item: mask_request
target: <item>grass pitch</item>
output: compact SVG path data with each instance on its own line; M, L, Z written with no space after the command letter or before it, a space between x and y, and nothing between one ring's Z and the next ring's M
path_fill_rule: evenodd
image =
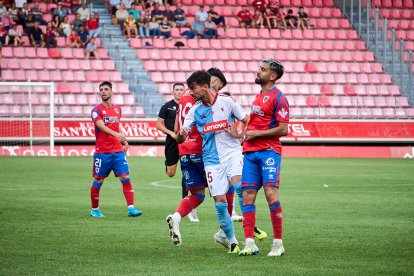
M185 217L180 225L183 243L180 247L173 246L169 239L165 217L174 211L180 199L180 174L171 180L164 174L163 158L129 158L131 177L136 193L136 206L144 211L143 217L128 218L120 182L111 174L101 189L101 210L106 215L106 219L94 219L89 216L92 157L54 158L0 157L0 275L11 275L219 275L324 274L387 275L394 274L405 275L414 274L414 160L356 159L283 159L280 195L284 214L284 242L286 256L278 258L266 257L272 242L271 238L257 243L261 251L258 256L247 257L229 256L224 248L214 242L212 236L219 229L212 200L207 197L204 204L197 209L201 223L191 223ZM257 203L257 225L271 236L271 227L268 209L261 191ZM234 223L238 240L243 241L242 223Z

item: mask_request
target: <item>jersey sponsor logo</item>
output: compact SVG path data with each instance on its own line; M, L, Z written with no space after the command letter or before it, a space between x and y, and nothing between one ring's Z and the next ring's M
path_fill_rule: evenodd
M219 121L206 124L203 127L203 133L209 133L214 132L228 128L228 124L227 120L223 120Z
M284 109L286 108L281 108L278 112L279 115L284 118L288 115L288 111L286 110Z
M118 117L116 116L112 116L108 117L104 117L103 120L103 121L105 124L110 123L115 123L119 122Z
M252 105L251 108L251 112L252 114L256 114L260 116L264 116L264 112L262 111L261 110L260 106Z
M269 100L269 96L265 96L263 99L263 103L265 103Z

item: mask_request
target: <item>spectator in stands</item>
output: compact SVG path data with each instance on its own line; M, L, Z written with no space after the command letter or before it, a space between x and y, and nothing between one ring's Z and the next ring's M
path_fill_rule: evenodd
M170 27L174 27L176 26L174 13L171 9L170 5L167 2L166 6L165 4L164 17L167 17L168 23L172 26Z
M9 11L7 11L2 15L1 19L1 23L2 21L4 28L5 26L6 30L8 30L12 27L15 22L14 21L10 15Z
M51 22L53 27L57 30L59 30L61 22L59 17L60 16L57 15L53 16L53 18Z
M80 19L84 21L88 21L90 18L91 14L90 10L86 5L84 2L78 10L77 9L77 14L81 15L80 16Z
M195 15L199 17L199 21L202 23L203 23L207 20L208 14L205 10L204 12L204 5L202 5L199 7L199 11L197 11Z
M174 15L176 26L181 27L187 27L188 25L188 24L185 19L185 12L182 8L182 5L179 3L178 3L174 12Z
M80 39L78 35L75 30L72 30L71 34L70 35L68 40L69 40L67 45L71 47L74 47L79 48L81 46L80 41Z
M68 16L65 16L63 19L63 21L60 26L60 28L62 35L66 37L66 38L70 36L72 32L72 26L69 22Z
M27 20L26 19L24 29L26 33L30 38L30 35L34 27L35 22L34 17L32 13L29 13Z
M297 26L297 17L293 14L293 10L292 9L288 9L287 14L285 17L285 19L286 23L289 28L296 28Z
M158 23L161 23L163 21L164 15L163 11L160 10L159 7L160 9L160 5L161 4L157 3L154 5L154 9L151 12L151 18L155 17Z
M279 11L277 15L276 13L276 15L278 19L278 23L279 21L281 22L283 27L281 28L287 29L287 24L285 18L286 14L285 13L284 8L283 6L279 6Z
M206 21L204 22L205 34L207 38L218 38L217 27L217 25L212 21L212 17L209 15Z
M199 15L198 17L196 14L195 19L191 26L191 30L187 30L182 33L183 36L186 36L187 39L191 39L195 37L197 37L206 38L204 25L200 20Z
M62 9L66 11L66 14L71 14L72 12L72 0L61 0L58 4L58 6L60 2L62 6Z
M17 22L19 21L18 14L18 9L16 8L16 4L13 2L11 5L11 6L8 10L10 17L14 20L12 21Z
M6 37L5 44L6 46L10 44L14 44L14 46L22 45L23 43L22 38L22 34L17 28L17 24L15 24L12 26L13 27L9 29L8 34Z
M137 23L138 28L140 37L148 37L150 36L150 32L148 26L150 20L148 15L141 14Z
M41 24L37 21L35 21L33 29L31 31L30 37L32 45L32 46L36 48L41 47L41 48L45 47L44 35L42 29L40 29L39 25Z
M98 37L100 34L102 30L101 29L99 26L99 19L96 14L91 14L90 18L86 23L86 27L91 37Z
M54 10L52 14L54 17L57 16L62 20L63 18L69 14L71 13L68 13L67 9L66 9L62 7L62 3L60 2L59 1L57 8L55 9Z
M214 9L214 5L210 5L210 8L208 12L208 15L211 16L212 21L214 22L216 26L219 26L221 24L226 29L227 27L225 23L225 19L224 16L220 16Z
M299 7L299 10L297 15L298 21L298 27L302 29L308 28L306 29L309 29L310 28L309 23L309 17L307 13L305 12L303 7Z
M72 14L75 14L77 11L81 6L83 0L72 0L71 2L71 6Z
M34 20L38 22L42 25L46 25L48 23L42 18L43 14L42 12L39 8L39 2L35 2L33 7L30 10L30 11L33 15Z
M156 17L152 17L150 22L148 24L149 31L152 36L154 37L158 37L162 34L160 34L160 30L159 28L160 26L158 22Z
M164 17L162 23L160 25L160 38L166 37L169 41L170 40L172 39L171 34L171 26L169 22L167 17Z
M57 43L56 36L58 36L58 34L55 28L52 23L53 22L49 22L47 25L46 31L44 35L44 37L45 43L47 48L55 48L57 47Z
M8 32L5 27L4 27L2 22L0 22L0 46L4 44L5 44L6 39L8 34Z
M130 13L128 18L126 19L124 24L124 28L126 31L128 36L128 40L131 40L131 31L133 31L134 35L137 36L138 36L137 23L135 19L134 21L133 15L134 14Z
M256 27L264 28L264 19L262 13L261 14L260 10L255 10L255 12L253 16L252 17L252 27L258 26Z
M252 15L250 11L251 10L248 10L246 6L242 6L242 10L237 13L237 19L239 20L240 26L244 28L244 27L249 26L255 27L255 23L252 19Z
M140 15L140 11L136 9L136 6L134 2L133 4L132 2L131 7L128 11L128 13L133 15L134 20L136 20L138 22Z
M80 14L76 14L76 15L75 19L72 22L72 28L77 32L79 32L80 26L85 24L84 23L83 20L80 19Z
M111 7L111 13L114 18L116 14L116 13L120 6L121 2L121 0L110 0L109 3Z
M0 16L1 16L7 11L7 7L4 5L3 1L0 1Z
M267 6L267 7L271 9L272 12L276 15L278 12L280 4L279 0L269 0L269 2Z
M121 30L123 31L125 20L129 17L129 13L128 12L125 8L125 5L122 3L121 3L119 8L116 13L115 18L115 22L121 26Z
M91 57L95 57L95 59L99 59L98 50L97 52L97 47L96 43L95 38L91 38L89 42L87 43L86 50L85 58L88 59Z
M266 10L263 15L265 20L266 20L266 24L269 29L276 28L277 28L278 24L276 15L275 15L269 7L267 7Z
M18 16L19 20L18 20L20 25L25 26L26 22L28 18L29 12L28 4L26 3L24 3L22 8L18 10Z
M252 5L255 10L259 10L262 14L265 12L267 4L266 0L254 0L252 3Z
M88 31L85 27L84 25L80 25L78 35L80 39L80 44L82 48L85 48L90 39L90 35Z
M122 0L122 2L125 6L125 8L129 10L130 9L131 9L132 4L136 1L134 0Z

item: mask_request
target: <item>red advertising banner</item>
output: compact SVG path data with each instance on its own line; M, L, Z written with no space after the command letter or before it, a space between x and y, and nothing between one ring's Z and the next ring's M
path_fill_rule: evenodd
M400 121L291 121L289 125L289 135L282 138L282 141L308 141L321 142L332 141L345 142L372 141L374 142L383 141L387 142L400 141L414 142L414 120L402 120ZM95 137L94 134L94 124L88 120L55 120L54 135L56 141L93 141ZM165 136L162 132L157 130L155 120L145 119L147 120L124 120L121 124L121 132L131 141L143 141L152 142L165 140ZM30 129L28 121L20 120L4 120L0 122L0 140L11 140L24 139L30 137ZM49 137L49 121L45 120L39 121L33 121L32 131L34 138L45 138Z

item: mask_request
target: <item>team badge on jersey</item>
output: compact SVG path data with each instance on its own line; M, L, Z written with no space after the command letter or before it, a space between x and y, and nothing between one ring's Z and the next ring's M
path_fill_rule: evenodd
M265 96L264 98L263 96L263 103L265 103L269 100L269 96Z
M119 110L116 108L113 110L118 114L119 114Z

